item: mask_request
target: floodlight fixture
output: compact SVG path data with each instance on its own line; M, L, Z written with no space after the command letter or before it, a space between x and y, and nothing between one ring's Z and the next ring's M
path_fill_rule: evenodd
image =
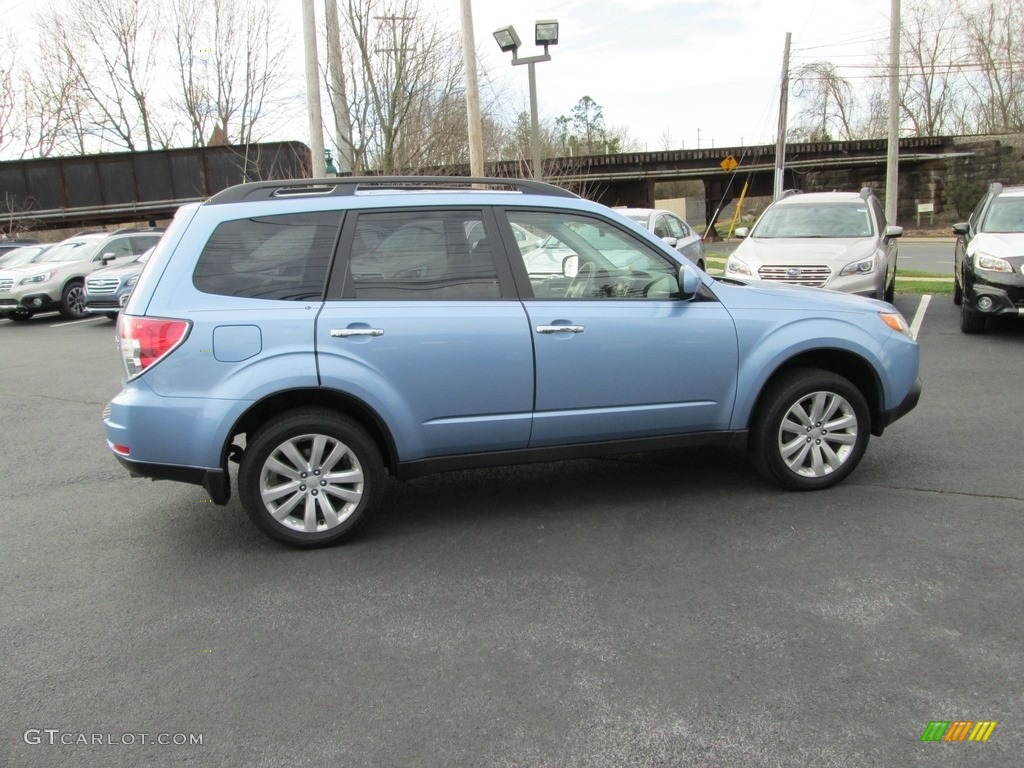
M546 50L549 45L556 45L558 42L558 21L553 19L547 20L538 20L535 24L535 44L539 46L543 46Z
M514 56L521 45L521 41L512 25L501 27L492 34L503 53L512 51Z

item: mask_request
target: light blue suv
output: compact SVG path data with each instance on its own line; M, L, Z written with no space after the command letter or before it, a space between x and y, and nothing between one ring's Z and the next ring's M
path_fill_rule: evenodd
M824 489L844 479L859 463L869 439L917 405L919 350L902 316L888 303L816 289L712 279L646 229L611 210L550 185L522 180L380 177L262 182L232 187L206 202L181 207L134 289L117 325L125 385L103 413L108 446L132 475L202 484L219 505L230 498L229 462L238 462L237 484L243 506L257 526L279 541L299 548L341 541L382 502L385 473L406 478L441 471L703 444L747 447L758 470L780 485L795 490ZM560 264L531 270L534 242L556 239ZM524 231L537 238L521 248Z

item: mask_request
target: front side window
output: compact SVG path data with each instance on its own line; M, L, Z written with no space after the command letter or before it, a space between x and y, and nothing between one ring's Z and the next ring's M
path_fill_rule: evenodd
M201 292L229 296L277 300L306 300L323 298L325 281L341 218L340 212L321 212L257 217L224 222L217 227L201 253L193 275L193 283Z
M360 213L356 219L349 261L349 279L344 296L359 299L475 298L480 299L500 298L500 289L495 262L495 249L480 211L404 211Z
M511 225L525 228L545 235L537 247L521 255L536 298L634 299L639 298L667 298L678 294L678 266L639 240L604 220L571 212L510 211L507 215Z

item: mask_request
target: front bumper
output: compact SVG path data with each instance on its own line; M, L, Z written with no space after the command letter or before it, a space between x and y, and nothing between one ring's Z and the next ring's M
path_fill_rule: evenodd
M908 413L916 407L919 401L923 386L920 377L917 377L913 385L902 402L894 408L882 411L880 415L879 422L875 427L873 433L877 435L881 435L883 430L897 420Z
M35 312L40 312L60 307L60 299L54 299L48 294L44 292L34 292L20 295L9 293L0 294L0 314Z
M980 277L975 273L974 278L965 291L963 299L970 310L986 316L1003 316L1024 317L1024 280L1012 275L992 279ZM991 301L991 306L986 309L979 306L979 301L986 298Z

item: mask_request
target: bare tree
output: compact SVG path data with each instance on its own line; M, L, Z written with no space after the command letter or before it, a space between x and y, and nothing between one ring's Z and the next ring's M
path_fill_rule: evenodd
M971 64L964 78L973 96L978 130L984 133L1024 130L1024 0L999 0L976 9L963 11L963 23L969 43Z
M4 150L5 146L11 143L13 130L17 123L17 119L15 110L17 99L15 65L16 59L14 53L13 36L7 32L4 40L0 40L0 45L3 49L0 60L0 153Z
M283 29L273 0L176 0L169 6L173 22L170 33L175 50L178 90L174 105L185 117L193 146L207 145L215 133L223 143L249 143L257 138L259 124L271 116L280 105L277 96L286 84L286 58L290 37Z
M818 61L798 68L794 75L792 94L802 105L791 133L792 138L811 141L849 140L855 137L855 101L853 89L849 81L839 75L835 66L826 61Z
M956 45L959 26L954 6L941 0L911 0L902 7L900 48L901 60L900 87L900 104L901 112L917 136L932 136L963 130L957 116L963 113L956 106L962 99L963 82L960 73Z
M349 110L352 126L353 161L354 171L376 169L386 172L454 162L466 162L468 157L461 43L456 31L436 17L428 5L418 0L346 0L343 10L348 34L344 46L347 55Z

